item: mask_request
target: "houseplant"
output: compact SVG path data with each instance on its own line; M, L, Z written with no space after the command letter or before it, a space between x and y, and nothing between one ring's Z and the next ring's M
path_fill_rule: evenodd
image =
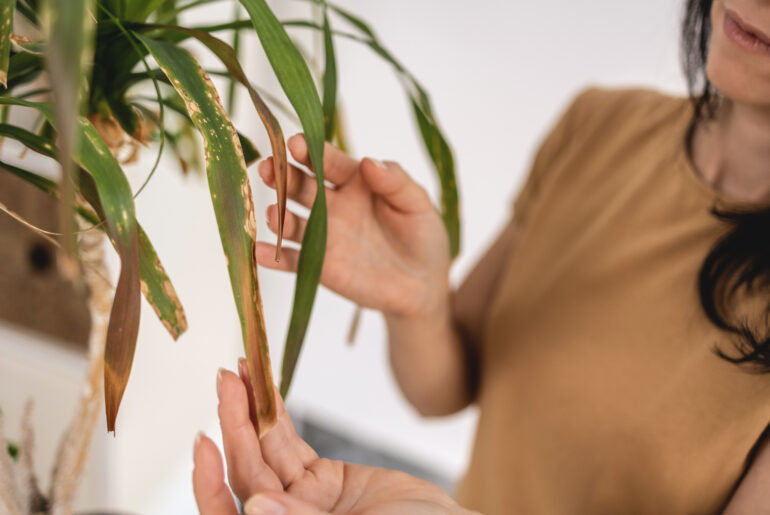
M120 166L146 145L157 146L158 157L144 184L151 179L165 147L175 151L183 168L196 161L195 147L184 147L200 135L205 149L206 173L240 320L261 434L274 424L273 386L253 250L255 239L255 217L246 167L259 156L253 145L235 130L206 71L180 45L192 43L207 49L218 58L235 86L246 90L271 139L271 151L276 161L280 226L286 204L286 153L283 132L256 85L252 84L239 65L237 47L220 38L253 29L305 133L316 180L323 185L323 145L335 138L337 74L334 46L339 37L366 45L393 66L409 96L419 130L442 185L442 210L455 254L459 246L458 204L451 151L438 125L426 91L384 47L368 25L345 10L321 0L311 2L323 13L320 20L279 21L264 0L239 0L249 18L211 26L182 27L177 21L186 11L217 0L72 0L66 1L0 0L0 82L6 86L0 97L4 122L10 109L29 109L39 114L40 123L29 127L0 122L0 137L17 140L32 151L59 161L63 173L57 183L35 173L0 161L0 170L12 173L60 199L62 227L60 240L62 270L76 281L83 281L75 237L76 222L106 232L121 262L108 324L104 356L104 392L108 430L114 430L119 405L130 373L139 322L139 298L143 294L174 339L187 329L183 307L148 237L136 221L133 199L139 192L132 192ZM326 223L324 188L319 188L303 240L292 315L286 343L281 390L287 392L306 330L318 283L325 249ZM323 36L325 58L321 97L306 61L286 30L318 30ZM332 30L331 22L347 25L347 32ZM177 117L176 131L171 128L169 113Z

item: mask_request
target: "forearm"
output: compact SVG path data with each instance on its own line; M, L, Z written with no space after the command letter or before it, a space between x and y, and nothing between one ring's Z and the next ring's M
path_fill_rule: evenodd
M400 389L411 404L424 416L438 416L450 414L462 409L473 401L473 381L471 371L473 361L452 319L451 307L448 296L444 305L430 313L417 316L385 316L389 338L389 349L391 366Z
M756 453L751 461L749 468L723 513L725 515L753 515L770 514L770 425L763 433L756 447Z

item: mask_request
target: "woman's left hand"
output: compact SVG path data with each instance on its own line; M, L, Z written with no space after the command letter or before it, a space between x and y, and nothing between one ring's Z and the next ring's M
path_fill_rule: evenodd
M245 369L240 362L241 377L223 369L218 375L219 414L230 485L235 495L246 503L245 514L280 514L315 515L325 513L466 514L470 512L463 509L438 486L400 472L319 458L315 451L298 436L280 398L276 395L279 413L278 424L259 441L250 413L247 381L243 380ZM238 515L232 493L225 483L221 456L214 442L202 435L196 439L194 454L193 488L201 515Z

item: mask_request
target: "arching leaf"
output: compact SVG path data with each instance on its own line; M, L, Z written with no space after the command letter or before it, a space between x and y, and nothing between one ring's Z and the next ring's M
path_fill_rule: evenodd
M273 392L273 381L254 251L256 240L256 224L250 184L247 176L245 162L237 135L208 76L190 54L173 44L137 35L167 75L171 83L184 100L190 117L204 139L207 176L221 240L227 259L231 284L242 327L242 333L255 399L260 435L265 434L277 421L277 413Z

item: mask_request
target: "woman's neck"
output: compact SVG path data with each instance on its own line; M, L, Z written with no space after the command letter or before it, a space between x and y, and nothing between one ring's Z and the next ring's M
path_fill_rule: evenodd
M692 158L696 168L704 180L726 196L741 201L764 203L770 200L770 111L738 103L725 99L720 103L715 119L698 123L693 134L692 147Z

